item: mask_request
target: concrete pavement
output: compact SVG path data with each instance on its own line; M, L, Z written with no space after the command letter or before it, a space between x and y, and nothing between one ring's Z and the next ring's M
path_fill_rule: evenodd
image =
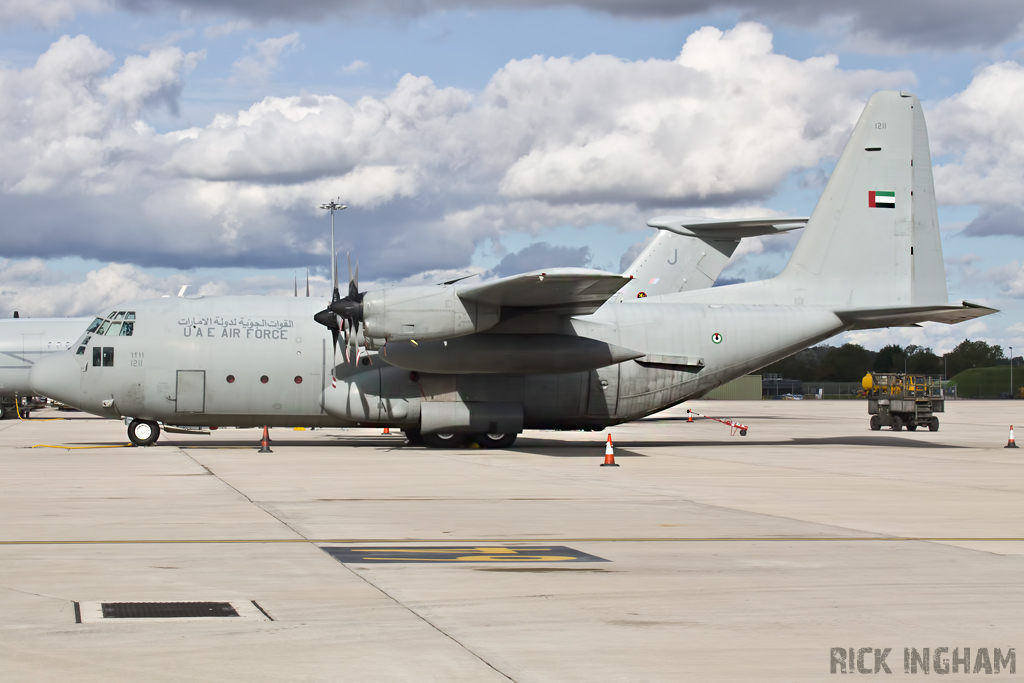
M3 680L520 681L820 680L829 674L830 648L893 648L886 662L895 675L903 675L903 647L1020 648L1024 557L1024 450L1004 450L1009 423L1024 424L1024 402L949 402L939 432L870 432L862 401L716 402L689 403L698 412L741 420L751 427L745 438L712 421L685 422L685 407L611 430L621 468L602 468L603 433L528 432L509 451L404 448L401 435L381 436L377 430L271 431L273 454L257 454L257 430L218 430L209 436L165 435L149 449L106 447L127 443L123 424L85 417L38 411L30 421L0 421L0 669ZM453 562L341 564L321 546L509 548L564 545L609 562ZM275 621L198 620L190 622L74 623L75 601L199 601L256 600ZM42 444L87 448L30 448Z

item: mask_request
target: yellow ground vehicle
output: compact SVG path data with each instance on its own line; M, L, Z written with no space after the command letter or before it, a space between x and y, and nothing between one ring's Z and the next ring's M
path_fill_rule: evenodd
M894 431L900 431L905 427L911 432L920 426L936 432L939 428L939 419L933 414L944 412L944 398L940 375L919 375L899 373L867 373L861 381L867 395L871 429L876 431L887 425Z

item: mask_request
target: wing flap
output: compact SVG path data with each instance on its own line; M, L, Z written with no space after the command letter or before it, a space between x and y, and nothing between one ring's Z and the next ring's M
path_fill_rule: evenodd
M578 315L595 311L629 281L630 277L598 270L579 268L555 268L543 271L534 271L479 284L462 287L457 292L459 297L464 300L510 307L539 309L557 313Z

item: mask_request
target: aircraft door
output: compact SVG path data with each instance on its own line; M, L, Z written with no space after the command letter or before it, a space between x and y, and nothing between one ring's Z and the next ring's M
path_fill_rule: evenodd
M178 370L176 386L176 413L203 413L205 409L205 371L199 370Z

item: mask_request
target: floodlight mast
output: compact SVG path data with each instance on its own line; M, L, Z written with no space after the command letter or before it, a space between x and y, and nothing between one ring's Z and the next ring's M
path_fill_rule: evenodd
M320 205L319 209L330 210L331 214L331 251L332 285L333 289L332 294L332 300L337 299L339 295L338 290L338 284L335 239L334 212L348 208L347 206L336 201L332 200L331 202Z

